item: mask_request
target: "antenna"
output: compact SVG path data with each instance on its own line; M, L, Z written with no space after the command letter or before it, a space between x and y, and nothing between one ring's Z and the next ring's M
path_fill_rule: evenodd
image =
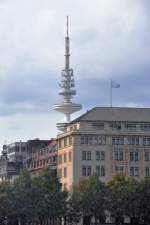
M64 123L58 123L57 126L59 130L63 131L65 128L66 124L70 122L71 120L71 114L80 110L83 107L79 104L73 103L71 100L76 93L74 79L73 69L71 68L70 67L69 59L70 55L70 39L68 35L68 15L66 18L66 34L67 36L65 38L65 67L62 71L61 74L61 78L59 94L60 95L63 97L63 102L60 104L55 104L52 108L57 111L64 114Z
M68 36L68 15L67 17L67 38Z

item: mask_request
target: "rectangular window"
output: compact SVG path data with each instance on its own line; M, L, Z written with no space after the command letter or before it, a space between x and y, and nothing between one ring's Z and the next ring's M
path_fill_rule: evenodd
M64 178L68 177L67 176L67 168L65 166L64 171Z
M145 161L149 161L150 160L150 156L149 158L150 155L149 152L145 152Z
M130 136L128 137L127 138L127 144L130 145L139 145L139 137L135 136Z
M124 145L124 137L122 136L114 136L116 137L112 137L112 145Z
M86 160L86 151L82 151L82 160Z
M124 151L115 151L115 160L122 161L124 157L123 152Z
M66 163L67 159L67 154L65 152L64 157L64 163Z
M80 142L81 144L94 145L105 145L106 143L106 137L105 136L97 135L86 135L84 136L83 134L80 138Z
M131 131L135 131L136 129L136 124L131 123L127 123L126 125L125 123L125 130Z
M145 176L150 176L150 171L149 167L145 167Z
M67 145L67 138L64 138L64 147L68 146Z
M91 166L88 166L87 169L87 176L91 176L92 169Z
M100 159L100 151L96 151L96 160L99 161Z
M101 161L105 160L105 152L103 151L96 151L96 160L98 161L102 160Z
M72 145L72 137L70 135L69 140L69 145Z
M134 176L134 167L130 167L130 176Z
M86 166L83 166L82 169L82 176L86 176Z
M92 125L94 129L99 130L104 130L104 123L98 122L93 122Z
M134 153L135 161L136 161L140 160L138 159L139 157L138 156L138 152L136 152Z
M105 160L105 152L103 151L101 151L101 160Z
M71 152L69 152L69 160L71 163Z
M84 136L82 134L81 139L81 144L84 144Z
M150 131L150 123L145 123L141 124L141 130L144 131Z
M143 145L146 146L150 146L150 137L144 137L143 140Z
M140 168L136 167L134 169L134 174L135 176L139 176L139 169Z
M91 151L87 151L87 160L91 160Z
M100 176L100 166L98 166L100 165L96 166L96 175L99 176Z
M62 142L61 138L58 142L59 149L60 148L62 148Z
M138 161L139 160L139 156L138 152L130 152L130 161Z
M101 176L105 176L105 167L103 166L101 166Z
M124 171L124 167L122 166L115 166L115 171L121 173L125 172Z
M139 176L139 167L130 167L130 176Z
M112 130L121 130L121 123L113 123L109 126L111 126Z

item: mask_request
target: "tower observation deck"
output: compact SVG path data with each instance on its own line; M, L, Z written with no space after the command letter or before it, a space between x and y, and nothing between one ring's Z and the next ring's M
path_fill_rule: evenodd
M71 114L80 110L83 107L79 104L73 103L71 100L76 93L75 86L74 75L73 70L74 69L70 68L70 39L68 33L68 15L67 18L67 30L65 40L65 68L62 70L61 75L61 81L59 85L60 89L59 94L60 95L63 97L63 101L61 104L57 104L53 105L52 109L64 114L64 123L59 123L57 124L57 128L62 131L63 131L65 127L71 120Z

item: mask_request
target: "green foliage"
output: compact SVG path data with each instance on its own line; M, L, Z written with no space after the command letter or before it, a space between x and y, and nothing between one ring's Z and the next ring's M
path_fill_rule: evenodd
M13 185L9 183L0 182L0 224L11 221L12 222L20 221L21 225L34 223L35 224L40 224L44 225L49 224L49 221L53 221L54 225L62 216L71 223L79 221L80 218L83 217L85 224L89 224L92 217L95 217L95 223L99 223L104 222L107 211L118 221L125 216L129 216L133 221L134 219L136 225L140 223L150 224L150 176L138 181L132 177L126 178L121 174L117 173L113 175L111 180L106 184L102 183L97 176L92 176L86 179L82 179L78 184L74 186L72 194L69 197L67 191L62 191L60 182L55 173L48 168L45 168L40 174L32 178L26 170L23 170L21 174Z
M100 221L104 219L105 215L104 211L105 211L106 204L105 197L105 185L101 182L97 176L91 176L90 178L81 180L78 185L74 187L74 192L72 197L72 201L76 210L79 209L84 218L85 217L94 217L96 221L98 220Z

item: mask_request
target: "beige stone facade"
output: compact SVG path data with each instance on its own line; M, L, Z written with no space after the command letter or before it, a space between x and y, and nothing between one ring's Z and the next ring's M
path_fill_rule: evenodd
M133 176L139 179L150 174L150 109L124 108L97 107L89 111L69 124L64 132L58 135L58 165L57 169L58 175L63 186L70 190L73 184L78 182L83 177L87 177L93 174L97 174L103 182L107 182L111 177L114 172L119 172L123 173L127 176Z

